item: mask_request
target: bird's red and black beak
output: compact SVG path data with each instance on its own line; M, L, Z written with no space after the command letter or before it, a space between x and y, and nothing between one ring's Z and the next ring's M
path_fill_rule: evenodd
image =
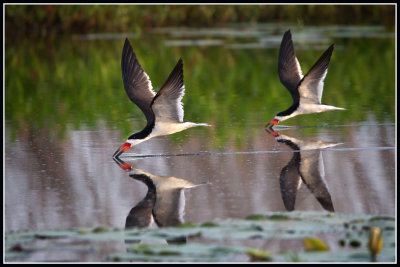
M271 128L279 123L279 120L275 118L274 119L270 121L270 122L265 125L265 128Z
M276 131L271 128L267 128L266 131L271 135L276 138L280 136L279 134L280 133Z
M113 158L117 158L118 157L123 153L128 150L132 147L132 144L125 142L127 143L125 143L113 154Z
M113 158L116 163L125 171L130 171L132 170L132 166L129 164L125 162L117 157L115 159L115 157Z
M274 120L276 119L273 120L269 123L266 125L265 130L271 135L276 138L279 137L279 132L275 131L272 127L278 123L275 123L274 125Z

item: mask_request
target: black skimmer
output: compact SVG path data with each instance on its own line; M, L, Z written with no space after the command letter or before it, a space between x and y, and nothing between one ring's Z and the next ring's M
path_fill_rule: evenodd
M162 87L156 94L153 90L151 82L148 75L144 71L139 63L127 37L123 48L121 64L123 82L125 90L130 100L136 104L143 112L147 120L147 124L144 129L139 132L132 134L122 146L114 153L113 157L117 157L132 147L153 137L172 134L192 127L201 126L211 126L205 123L196 123L183 121L184 112L182 100L185 90L183 78L183 66L182 59L180 59Z
M268 128L274 126L280 122L301 114L306 114L323 112L333 110L344 110L344 108L340 108L328 105L321 104L324 81L327 74L327 70L334 47L333 44L326 50L305 76L303 76L299 62L295 54L290 29L284 33L279 52L278 63L278 72L281 83L288 89L293 99L293 104L286 110L278 113L266 126Z
M129 176L144 183L148 187L148 191L144 199L139 202L136 206L132 208L127 217L125 226L126 228L139 227L150 227L154 221L158 227L176 226L184 222L183 216L184 214L185 202L184 189L192 188L206 183L196 184L184 179L170 176L162 176L154 175L132 167L131 165L118 158L114 158L115 162L124 170L128 172Z
M326 184L323 159L320 149L330 148L340 144L341 143L336 143L317 141L305 141L284 135L282 135L275 131L273 135L277 142L283 143L294 150L292 158L286 166L282 168L280 175L280 182L281 194L285 208L289 211L294 210L297 191L300 189L302 183L304 183L324 209L328 211L334 212L334 208L332 202L331 197Z

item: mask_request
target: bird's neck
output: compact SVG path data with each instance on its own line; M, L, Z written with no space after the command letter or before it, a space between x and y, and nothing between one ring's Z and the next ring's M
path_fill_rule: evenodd
M137 139L141 140L144 139L150 135L155 125L155 123L153 122L149 123L148 123L144 129L139 132L133 134L127 139L129 140L133 140Z

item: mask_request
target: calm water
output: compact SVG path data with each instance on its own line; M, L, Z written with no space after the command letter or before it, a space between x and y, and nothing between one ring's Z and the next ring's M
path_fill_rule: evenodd
M379 27L309 27L297 28L290 25L233 25L227 28L204 29L164 28L145 33L113 34L78 36L56 41L30 40L6 45L5 130L5 231L32 229L59 229L101 226L124 228L127 221L134 207L143 208L143 199L149 199L147 181L152 179L160 201L144 211L148 213L155 205L161 210L157 218L160 225L173 225L183 221L203 222L221 218L243 218L251 214L291 210L328 210L348 214L376 214L395 215L395 59L394 34ZM183 59L186 90L184 101L186 121L210 123L212 127L190 129L174 135L154 138L139 145L122 156L121 160L134 168L136 174L145 173L146 179L125 171L112 159L112 154L130 134L141 129L145 124L144 115L127 97L123 89L120 67L120 57L125 36L130 39L139 61L152 80L153 86L158 90L179 58ZM281 123L286 127L280 127L278 140L264 130L264 124L291 104L291 97L277 77L277 55L283 32L291 27L295 48L304 74L331 43L336 43L326 81L322 102L348 110L300 116ZM176 196L183 193L184 197L177 201Z

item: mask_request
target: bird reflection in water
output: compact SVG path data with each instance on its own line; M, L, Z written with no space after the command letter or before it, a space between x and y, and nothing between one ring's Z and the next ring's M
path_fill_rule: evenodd
M184 217L185 202L184 189L190 188L205 184L207 183L197 184L193 183L184 179L170 176L162 176L154 175L132 167L131 165L118 158L114 158L114 160L123 170L127 171L130 177L143 183L147 186L148 190L146 196L135 206L131 209L126 219L125 228L147 228L152 226L154 221L158 227L163 227L176 226L184 222L183 215ZM171 240L167 240L168 243L186 243L186 237Z
M296 195L301 186L303 182L326 211L334 212L334 209L331 198L325 179L323 158L320 149L330 148L340 144L341 143L332 143L320 141L305 141L284 135L270 128L266 128L266 131L274 137L277 142L282 143L294 150L293 156L286 166L281 170L280 177L280 184L281 194L285 208L289 211L293 211L295 208Z

